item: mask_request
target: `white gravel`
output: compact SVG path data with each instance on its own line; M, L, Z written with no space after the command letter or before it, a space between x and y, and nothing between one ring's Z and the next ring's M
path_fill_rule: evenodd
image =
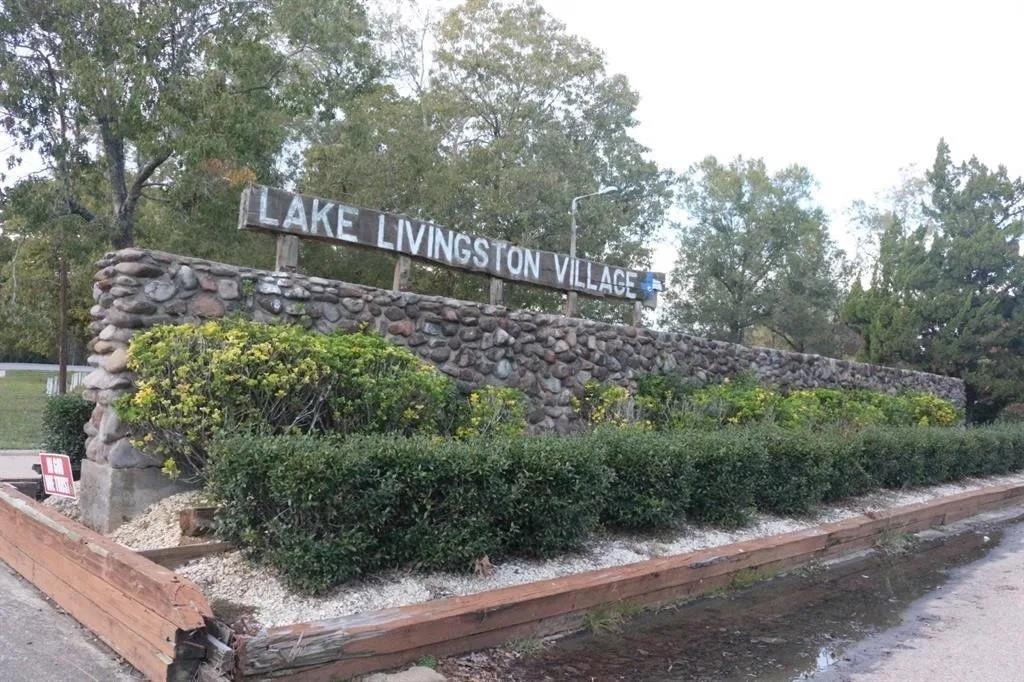
M182 545L179 518L179 511L188 508L203 505L203 491L187 491L164 498L148 508L145 513L123 524L108 535L114 541L136 550L155 549Z
M72 499L52 496L45 499L42 504L52 507L57 511L69 518L76 521L80 520L80 512L78 499Z
M759 514L752 524L739 530L725 530L712 527L686 525L668 534L656 537L613 535L594 537L581 552L546 561L512 560L495 563L493 572L485 577L440 572L424 573L393 571L362 581L352 581L321 597L305 596L286 590L271 568L251 564L236 552L202 558L179 568L178 572L194 581L211 600L224 600L253 610L255 620L266 627L318 620L422 602L448 596L469 594L602 568L628 564L659 556L675 554L802 529L851 517L861 513L910 504L991 485L1024 482L1024 473L965 481L905 491L882 491L852 499L841 505L823 507L811 517L783 518ZM132 536L137 542L141 534Z

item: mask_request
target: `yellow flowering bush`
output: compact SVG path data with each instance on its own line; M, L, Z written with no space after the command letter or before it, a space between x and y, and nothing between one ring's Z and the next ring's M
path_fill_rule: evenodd
M519 390L512 388L492 386L486 386L470 393L467 399L465 421L456 431L457 438L483 437L502 437L511 438L524 435L526 431L526 417L527 401L525 395Z
M318 335L293 325L267 325L236 319L193 325L162 325L135 336L128 351L128 366L137 376L135 393L122 399L116 407L124 420L132 426L137 446L165 459L168 474L199 472L204 467L208 443L221 430L252 430L268 433L325 433L434 432L452 392L451 381L410 353L376 336L366 333Z

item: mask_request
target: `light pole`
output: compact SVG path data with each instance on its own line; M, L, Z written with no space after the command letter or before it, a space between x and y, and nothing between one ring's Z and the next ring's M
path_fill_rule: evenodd
M574 197L571 202L570 212L571 218L570 256L570 283L574 277L576 256L577 232L577 212L578 202L584 199L592 197L610 194L618 191L618 188L614 186L608 186L600 189L596 192ZM577 291L569 290L567 297L565 313L568 316L575 316L577 307Z

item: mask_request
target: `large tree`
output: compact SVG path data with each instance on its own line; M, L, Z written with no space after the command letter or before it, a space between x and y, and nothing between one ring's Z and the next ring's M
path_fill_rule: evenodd
M1024 304L1021 285L1024 280L1024 264L1020 244L1024 228L1024 180L1010 177L1003 166L993 170L975 158L958 164L953 161L947 143L940 141L933 166L926 174L920 219L908 223L897 218L878 221L879 253L868 288L855 287L846 303L845 316L864 338L865 358L876 362L897 363L929 371L963 377L967 381L974 418L987 419L1009 402L1024 400ZM882 207L880 215L893 215Z
M799 351L835 351L835 323L843 273L843 255L828 236L823 210L812 202L813 177L804 167L792 166L771 175L762 160L738 158L725 165L712 156L691 167L683 182L682 204L688 217L679 226L679 253L664 321L668 326L738 343L766 337L770 342Z
M5 128L23 149L39 155L59 187L63 209L102 230L115 247L134 244L140 205L151 194L166 202L164 194L183 173L201 171L213 162L241 177L269 174L286 143L302 134L303 120L333 117L342 98L366 84L373 76L363 6L355 0L185 0L149 2L122 0L12 0L0 4L0 110ZM99 174L103 179L99 194L79 184L83 173Z
M569 32L534 2L471 0L445 14L440 22L396 27L392 85L367 94L347 118L327 131L310 151L302 184L304 189L371 207L399 211L465 231L508 240L533 248L566 251L569 243L569 205L573 196L595 191L601 185L619 186L619 194L582 204L578 247L580 256L640 267L650 261L649 241L663 221L670 196L671 176L646 158L647 150L631 136L638 99L623 76L606 73L603 53ZM480 299L485 283L478 278L436 268L416 267L413 273L414 286L419 290ZM387 257L325 253L324 257L363 281L390 284L391 264ZM557 307L556 296L523 287L512 287L509 300L518 305ZM604 309L610 316L621 316L623 307ZM591 301L589 314L602 312Z

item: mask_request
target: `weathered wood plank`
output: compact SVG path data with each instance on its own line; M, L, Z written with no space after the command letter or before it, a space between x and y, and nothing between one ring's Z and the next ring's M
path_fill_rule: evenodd
M157 565L95 532L28 498L8 487L0 486L0 524L10 524L14 527L27 525L35 542L55 548L66 561L104 580L185 631L201 629L205 624L204 618L213 617L208 602L196 586L167 569Z
M6 537L0 536L0 558L53 600L61 607L152 680L168 680L172 662L172 658L106 611L102 602L98 603L85 597L76 584L69 584L54 574L24 551L10 542Z
M294 235L282 235L277 238L276 246L275 271L282 272L297 272L299 256L299 238Z
M227 542L209 542L171 547L136 551L137 554L167 568L173 568L196 558L227 552L234 548L234 544Z
M204 535L211 532L215 529L215 518L218 508L216 507L196 507L179 511L179 525L183 535L192 537Z
M28 524L16 522L0 524L0 537L21 551L29 555L37 566L44 568L56 578L71 586L92 602L103 605L104 610L126 627L137 633L152 643L154 647L169 656L173 656L178 637L179 630L174 624L96 575L84 570L66 559L59 546L54 546L50 537L33 535L35 529Z

